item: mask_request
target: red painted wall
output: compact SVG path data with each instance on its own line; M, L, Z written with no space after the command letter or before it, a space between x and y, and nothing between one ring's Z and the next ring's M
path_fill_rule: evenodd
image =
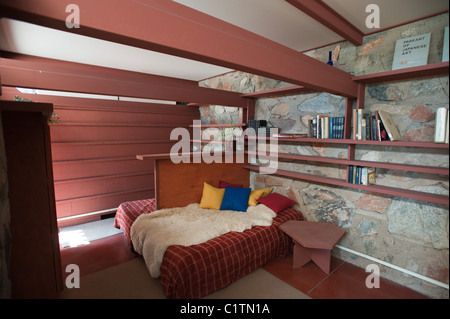
M174 142L169 139L171 130L176 127L186 127L200 117L198 108L180 105L170 105L120 101L21 94L13 88L3 88L2 99L11 99L16 95L35 101L53 103L55 112L60 117L59 124L51 124L50 128L57 218L66 217L95 211L116 208L121 202L154 197L153 161L141 161L136 159L137 154L153 154L169 152Z

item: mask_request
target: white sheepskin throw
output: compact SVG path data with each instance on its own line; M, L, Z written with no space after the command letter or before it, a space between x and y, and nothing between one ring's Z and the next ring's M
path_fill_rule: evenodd
M179 245L188 246L202 243L231 231L242 232L255 226L271 226L276 213L264 205L250 206L246 212L205 209L199 208L197 203L180 208L163 209L147 214L141 215L136 219L131 228L131 238L135 251L143 256L147 267L152 277L157 279L160 275L160 267L166 249L171 245Z

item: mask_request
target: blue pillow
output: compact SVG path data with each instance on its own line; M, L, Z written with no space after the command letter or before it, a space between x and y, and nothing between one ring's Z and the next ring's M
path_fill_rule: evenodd
M228 210L241 211L246 212L248 207L248 202L251 191L251 188L239 188L226 186L224 196L219 210Z

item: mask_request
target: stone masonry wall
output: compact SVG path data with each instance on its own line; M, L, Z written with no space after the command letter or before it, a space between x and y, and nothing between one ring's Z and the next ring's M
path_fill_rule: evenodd
M251 184L253 188L273 187L275 191L288 196L297 202L296 208L303 212L306 220L331 222L346 229L347 233L340 245L449 285L449 237L448 206L389 196L381 196L347 188L331 187L251 172ZM365 110L385 110L391 114L404 140L417 141L433 141L435 112L440 107L449 107L449 76L440 76L403 81L373 84L366 87ZM359 75L391 70L395 41L398 39L432 32L428 63L441 62L444 27L448 25L448 13L364 37L363 45L356 47L347 41L305 53L324 62L328 61L328 52L333 50L335 62L334 66L352 74ZM344 116L345 99L339 96L323 93L314 93L284 97L258 99L256 104L255 119L264 119L283 132L307 133L307 120L319 114L331 116ZM355 159L449 167L448 151L410 148L370 146L357 145ZM449 182L447 177L418 173L377 169L377 184L448 195ZM241 92L252 92L291 85L289 84L241 72L235 72L203 81L199 85ZM435 298L449 298L448 290L379 264L382 276ZM293 145L279 144L279 151L307 155L347 158L347 146L321 144L318 139L318 143ZM280 162L278 168L345 179L346 166L299 162ZM201 107L202 123L238 123L238 108L217 106ZM362 267L374 262L336 248L333 253L340 258Z

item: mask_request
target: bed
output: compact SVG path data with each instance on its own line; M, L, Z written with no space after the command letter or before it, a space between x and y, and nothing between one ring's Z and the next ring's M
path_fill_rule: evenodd
M292 240L278 227L288 220L299 220L303 218L301 212L291 207L277 212L270 226L255 226L242 232L232 231L204 242L190 246L176 245L170 245L166 249L159 269L161 284L167 299L192 299L201 298L229 285L254 271L277 257L288 255L292 250ZM158 206L158 196L157 198L130 202L121 204L115 218L115 225L124 231L125 235L131 243L130 228L135 220L144 214L158 213L162 205L172 206L166 202L160 201ZM198 183L206 178L200 174L196 165L195 169L196 174L190 175L188 168L181 168L185 176L195 176L198 178L182 181L183 189L189 189L190 198L186 198L186 203L177 202L178 205L200 202L202 195L197 193L204 187L196 185L192 187L188 183ZM233 178L233 171L228 168L225 178L234 183L248 183L248 176L243 176L236 179ZM166 169L172 165L166 162L163 166L155 163L158 178L166 177ZM225 177L215 175L218 171L210 176L211 172L209 167L208 182L213 183L211 179L216 180ZM171 192L176 192L176 187L171 183ZM156 185L160 185L156 178L155 180ZM162 194L163 188L157 193ZM187 197L185 192L182 197ZM243 165L239 165L239 171ZM181 169L177 165L177 170Z
M150 213L156 210L156 201L154 197L150 199L145 199L133 201L125 202L120 204L116 212L114 220L114 227L122 230L128 241L131 245L130 231L131 227L134 222L140 215Z

